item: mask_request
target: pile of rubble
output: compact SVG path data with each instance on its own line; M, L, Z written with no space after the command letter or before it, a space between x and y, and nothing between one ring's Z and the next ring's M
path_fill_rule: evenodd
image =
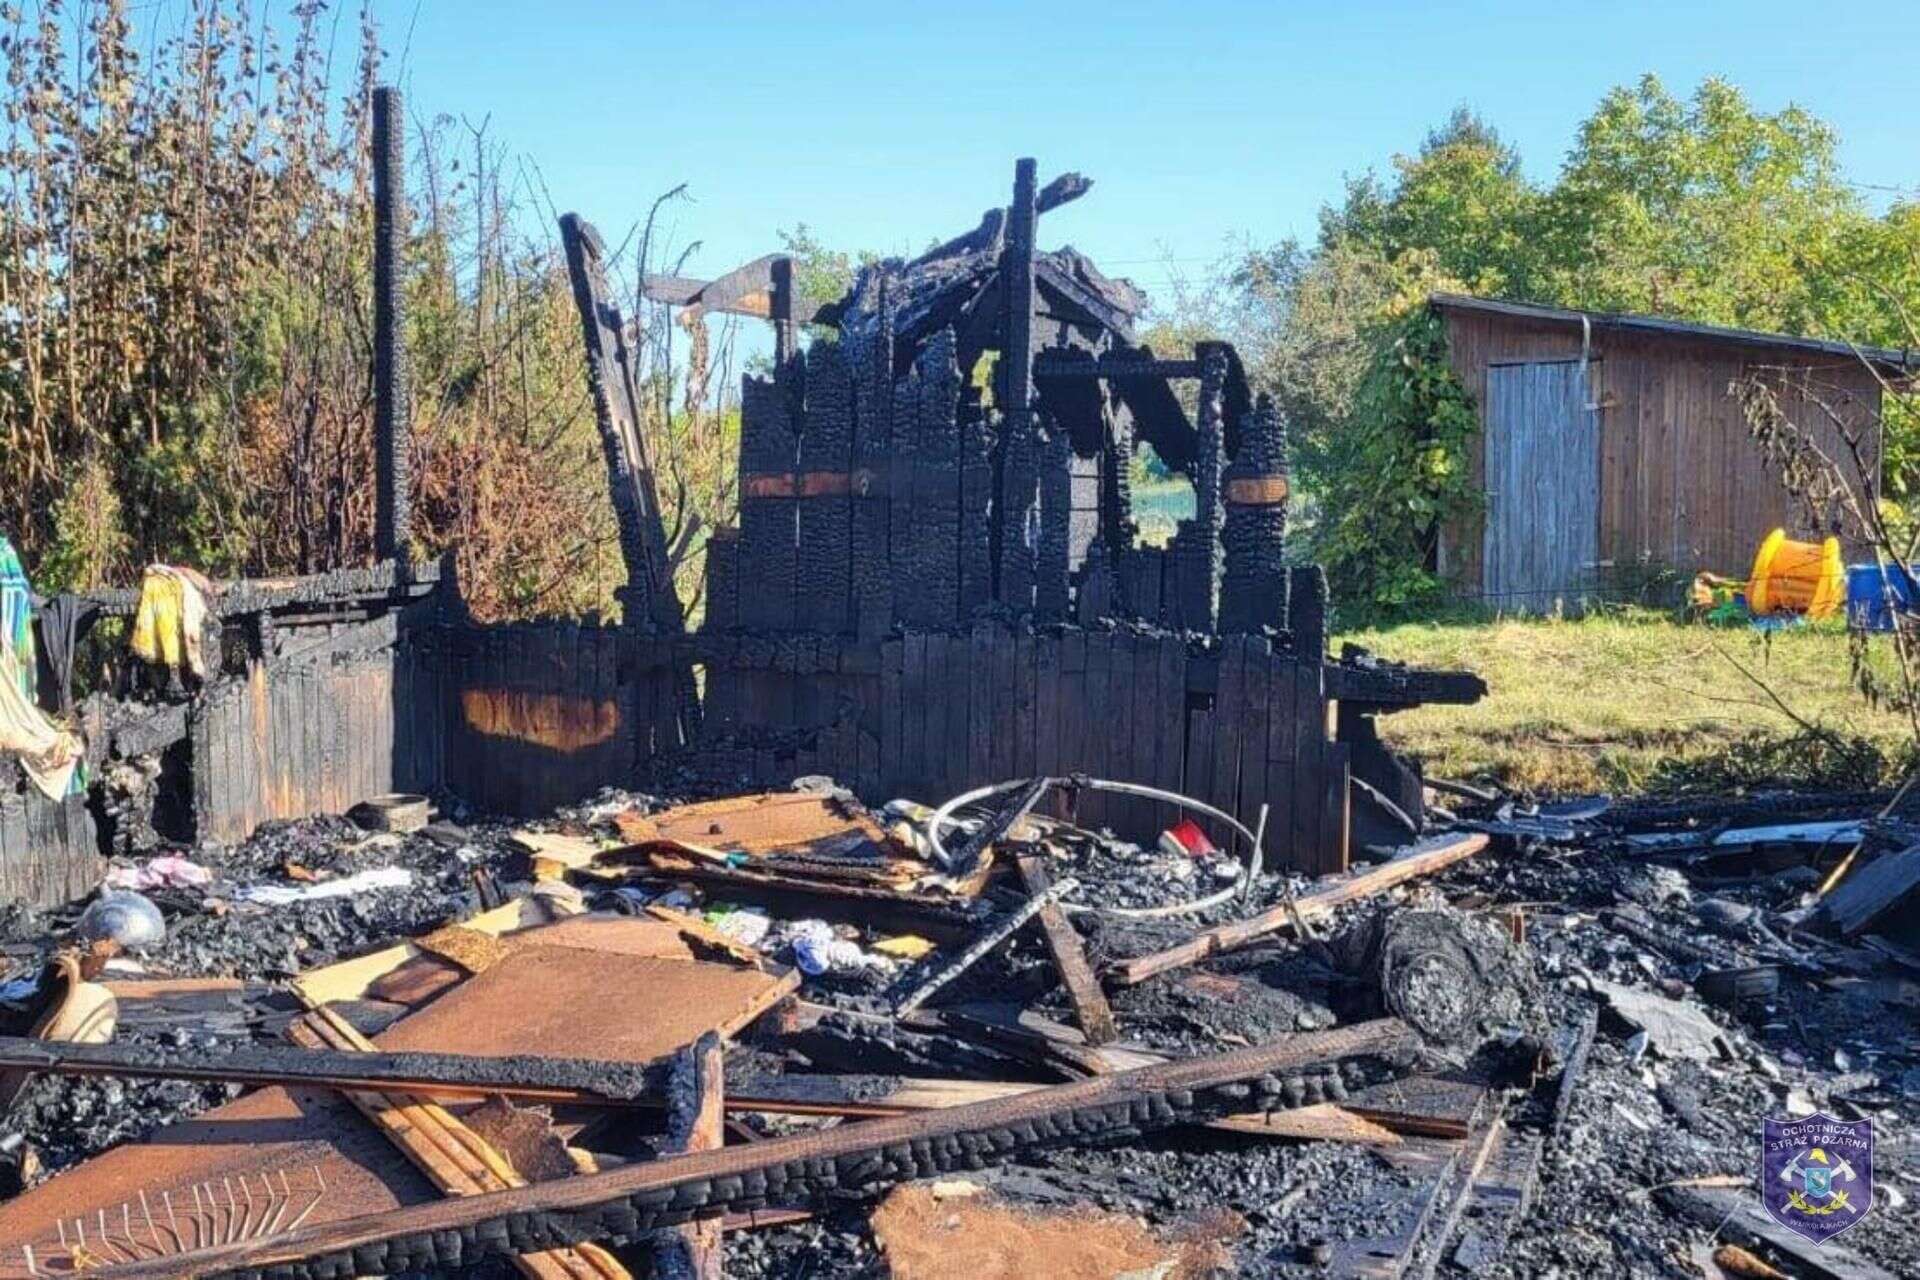
M1467 799L1442 832L1346 875L1311 883L1250 858L1246 832L1161 796L1167 836L1146 849L1073 823L1080 779L1014 784L936 813L903 801L872 812L822 778L789 791L682 803L616 792L518 829L452 811L427 824L318 819L266 826L244 844L121 863L93 900L0 921L0 1037L1 1276L433 1273L960 1276L1885 1276L1909 1273L1920 1248L1909 1151L1920 1104L1915 885L1920 842L1886 797L1746 797L1736 803L1516 806ZM1853 1230L1818 1247L1768 1217L1755 1193L1762 1120L1814 1114L1875 1125L1875 1166Z

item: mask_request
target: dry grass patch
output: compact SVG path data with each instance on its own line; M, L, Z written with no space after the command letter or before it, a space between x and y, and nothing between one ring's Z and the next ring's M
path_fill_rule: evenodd
M1433 775L1493 780L1531 792L1630 791L1644 789L1660 764L1732 751L1758 733L1790 735L1801 731L1794 717L1846 735L1860 735L1891 753L1906 740L1906 720L1897 713L1869 707L1852 684L1848 637L1837 625L1788 629L1770 634L1675 621L1666 615L1632 610L1572 620L1502 620L1474 623L1413 623L1346 633L1335 640L1356 642L1384 657L1423 666L1473 670L1487 679L1491 694L1474 707L1426 707L1384 718L1383 736L1419 757Z

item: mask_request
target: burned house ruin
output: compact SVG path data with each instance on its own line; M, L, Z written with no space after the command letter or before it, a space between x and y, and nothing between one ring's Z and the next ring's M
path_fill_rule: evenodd
M229 585L210 602L205 682L139 703L97 692L74 709L96 777L91 793L54 802L21 785L0 800L0 894L57 903L93 885L102 855L149 825L173 840L239 840L261 821L343 810L381 792L453 793L494 814L533 814L606 785L635 785L668 763L735 790L826 773L870 800L901 794L933 801L980 784L1041 775L1124 779L1190 795L1265 831L1270 857L1313 873L1342 870L1355 850L1415 835L1423 824L1419 772L1381 745L1373 718L1423 701L1471 702L1485 691L1477 678L1328 655L1325 577L1287 559L1286 425L1223 342L1161 356L1137 336L1144 296L1071 249L1038 250L1039 219L1092 185L1072 173L1039 187L1033 160L1018 163L1011 205L920 258L865 267L847 296L802 315L788 259L765 257L715 281L649 277L654 300L770 320L777 340L772 374L744 382L737 527L715 531L708 552L705 618L690 632L673 591L624 322L606 284L599 236L575 215L561 220L626 564L622 623L477 625L467 614L450 566L408 563L405 366L395 247L405 221L398 134L377 127L378 565L322 577ZM118 590L42 602L43 702L58 710L91 623L133 610L138 593ZM1142 443L1193 483L1197 510L1164 548L1139 544L1128 484L1128 460ZM1081 819L1149 840L1171 811L1141 798L1085 793ZM132 767L139 780L115 799L107 780Z

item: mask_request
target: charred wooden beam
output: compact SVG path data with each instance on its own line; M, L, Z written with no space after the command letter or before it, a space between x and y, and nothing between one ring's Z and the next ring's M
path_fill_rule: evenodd
M366 1052L313 1048L240 1047L215 1051L157 1047L139 1043L82 1044L0 1036L0 1068L68 1075L97 1075L228 1082L254 1085L275 1084L405 1092L438 1096L499 1096L608 1105L658 1106L671 1060L642 1063L519 1055L490 1056L424 1052Z
M628 347L618 307L611 301L603 263L606 248L598 232L577 214L568 213L559 220L575 305L580 317L591 391L616 515L627 582L620 593L624 621L644 632L672 636L684 632L684 618L673 580L672 560L651 464L643 434L634 360ZM698 738L700 703L692 668L678 668L673 675L681 740L689 743Z
M1176 1124L1208 1120L1259 1106L1285 1110L1282 1076L1359 1057L1399 1057L1417 1049L1416 1037L1391 1018L1331 1031L1303 1034L1270 1044L1107 1076L946 1110L840 1126L751 1145L673 1157L602 1173L325 1223L100 1271L101 1277L276 1277L280 1280L310 1280L466 1267L486 1258L598 1241L621 1242L707 1214L850 1193L868 1195L906 1180L994 1165L1025 1149L1130 1138Z
M1001 453L997 599L1018 614L1033 609L1036 549L1030 540L1029 522L1036 500L1038 458L1032 382L1036 268L1036 162L1030 157L1017 161L1014 191L1000 267L1005 311L1004 346L1000 363L1000 405L1005 421Z
M720 1038L710 1033L680 1058L674 1076L670 1109L668 1150L676 1154L720 1150L724 1144L724 1056ZM668 1280L722 1280L721 1217L714 1212L676 1227L655 1250L655 1274Z
M1337 906L1371 897L1412 878L1433 873L1484 850L1489 842L1484 834L1468 834L1430 848L1417 850L1346 878L1331 886L1241 921L1201 931L1183 943L1163 951L1118 962L1106 971L1111 985L1132 986L1148 978L1245 945L1304 921L1328 917Z
M1118 1038L1113 1012L1087 960L1082 940L1058 903L1050 901L1039 910L1038 921L1045 935L1048 947L1075 1010L1077 1020L1089 1044L1096 1046L1108 1043ZM1020 855L1015 862L1028 893L1039 897L1047 894L1052 882L1044 861L1036 855Z

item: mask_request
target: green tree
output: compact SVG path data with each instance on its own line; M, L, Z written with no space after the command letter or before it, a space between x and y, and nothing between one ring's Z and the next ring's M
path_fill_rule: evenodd
M1438 269L1476 292L1501 293L1526 290L1531 283L1529 236L1541 196L1523 177L1519 154L1486 122L1465 107L1457 109L1444 125L1428 134L1417 154L1393 158L1394 179L1390 186L1371 172L1349 181L1344 204L1323 210L1319 245L1323 252L1339 249L1370 253L1390 262L1416 250L1431 254Z
M1591 308L1667 315L1699 322L1806 333L1819 327L1814 282L1866 215L1857 197L1839 178L1834 130L1795 105L1770 114L1756 111L1736 87L1721 79L1705 80L1689 101L1679 100L1650 74L1633 87L1611 90L1586 122L1537 223L1538 241L1550 260L1541 291L1547 300Z

